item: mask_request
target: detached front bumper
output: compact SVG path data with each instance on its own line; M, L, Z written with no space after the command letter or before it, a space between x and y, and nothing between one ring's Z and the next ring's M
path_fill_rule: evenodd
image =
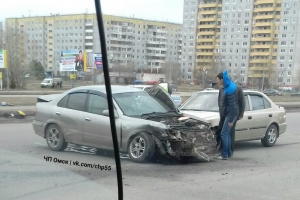
M42 122L36 120L35 119L32 123L34 131L36 134L44 138L45 138L44 129L45 131L45 126L46 124Z

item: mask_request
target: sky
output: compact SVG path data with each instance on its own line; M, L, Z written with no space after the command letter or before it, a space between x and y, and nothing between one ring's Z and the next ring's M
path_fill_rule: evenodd
M102 12L103 14L116 15L126 17L131 17L152 20L170 22L178 23L182 23L183 19L183 10L184 0L101 0ZM22 0L8 0L1 4L0 9L0 21L4 22L6 18L22 17L23 14L25 17L32 16L48 16L52 13L59 13L60 15L67 14L91 13L95 13L95 9L94 0Z

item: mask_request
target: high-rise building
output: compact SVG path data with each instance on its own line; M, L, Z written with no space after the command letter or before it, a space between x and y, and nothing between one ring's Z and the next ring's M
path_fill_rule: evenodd
M293 77L299 69L300 61L298 57L300 44L299 40L300 26L297 22L300 20L299 13L300 0L200 0L199 5L196 52L197 60L197 64L196 69L200 70L220 67L226 69L233 79L238 80L242 83L254 86L259 87L268 82L269 84L295 85L299 78Z
M1 49L5 48L3 46L4 35L3 34L3 25L1 21L0 24L0 49Z
M88 52L100 53L101 51L97 20L95 14L81 14L67 15L51 14L51 16L12 18L6 19L6 25L20 37L19 41L22 49L26 52L24 57L20 61L26 62L32 59L37 59L49 70L55 72L59 70L60 54L60 50L77 50L82 49ZM107 15L103 15L107 50L111 66L117 65L120 66L133 62L136 68L162 68L167 61L181 62L179 60L181 53L178 47L181 42L181 32L182 24L179 24L122 17Z
M185 0L184 3L183 16L182 37L182 44L180 45L182 54L181 59L181 72L182 76L181 78L186 81L188 80L190 81L194 79L195 59L196 39L197 27L198 5L198 0Z

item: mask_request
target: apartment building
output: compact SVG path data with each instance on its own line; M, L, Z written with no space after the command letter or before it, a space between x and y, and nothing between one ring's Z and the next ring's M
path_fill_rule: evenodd
M4 38L3 31L3 25L1 21L0 24L0 49L4 48L3 47L3 42Z
M52 14L49 16L14 18L6 19L6 25L20 37L20 48L25 54L24 58L20 58L22 63L28 62L32 59L38 59L47 69L56 73L59 69L60 55L61 50L85 50L89 53L101 53L100 40L98 32L98 26L95 14L82 14L66 15ZM108 15L103 15L109 61L112 68L114 65L123 66L129 63L133 64L137 68L162 68L167 61L179 62L181 54L180 49L178 49L180 43L182 43L181 29L183 25L179 24L122 17Z
M181 69L182 79L187 81L188 80L190 81L194 79L194 75L196 53L195 49L196 49L197 18L198 16L198 0L185 0L184 2L183 15L182 38L182 44L180 44L182 54L181 59Z
M299 19L299 0L200 0L199 4L196 53L197 59L197 69L217 67L216 62L227 69L229 74L234 78L245 84L256 86L261 86L265 81L277 85L293 85L297 84L298 77L291 75L296 73L299 69L299 52L299 27L298 23Z

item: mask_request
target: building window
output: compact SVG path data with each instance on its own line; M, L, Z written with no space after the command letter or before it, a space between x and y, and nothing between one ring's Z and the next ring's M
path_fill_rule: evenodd
M291 76L291 72L289 70L288 75L289 76Z
M290 49L290 53L293 53L294 51L294 49Z
M281 49L281 53L285 53L285 49Z
M284 56L280 56L280 60L283 61L284 61L285 57Z

